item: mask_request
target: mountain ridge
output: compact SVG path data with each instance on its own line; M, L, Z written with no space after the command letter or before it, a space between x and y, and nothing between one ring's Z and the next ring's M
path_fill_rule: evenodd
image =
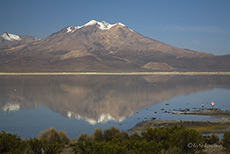
M7 32L4 32L4 33L0 35L0 51L2 50L6 50L12 48L23 45L36 41L40 40L39 39L39 38L33 36L23 35L18 35Z
M229 71L230 65L230 55L216 56L212 54L195 51L187 49L178 48L173 46L144 36L138 33L121 23L110 24L104 21L100 22L93 20L81 26L69 26L65 27L59 31L52 34L44 39L33 41L15 48L5 49L0 49L0 71Z

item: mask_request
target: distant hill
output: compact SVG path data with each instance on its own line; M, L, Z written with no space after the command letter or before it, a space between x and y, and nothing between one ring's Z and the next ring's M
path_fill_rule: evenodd
M7 49L8 49L19 46L27 44L32 42L40 40L36 37L23 35L20 36L6 32L1 35L0 36L0 51Z
M4 33L0 39L0 71L66 71L139 71L230 71L230 55L217 56L207 53L199 52L175 47L158 41L144 36L138 33L121 23L112 24L93 20L82 26L74 26L66 27L55 33L41 40L33 37L18 36L9 35L9 33Z

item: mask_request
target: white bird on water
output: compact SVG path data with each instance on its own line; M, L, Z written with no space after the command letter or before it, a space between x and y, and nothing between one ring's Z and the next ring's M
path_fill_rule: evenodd
M215 104L214 100L212 103L211 101L211 105L213 108Z

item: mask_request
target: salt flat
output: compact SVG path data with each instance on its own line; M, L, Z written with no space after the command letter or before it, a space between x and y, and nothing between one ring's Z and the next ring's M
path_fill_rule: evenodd
M15 75L13 76L21 75L25 76L30 75L230 75L230 72L0 72L0 75Z

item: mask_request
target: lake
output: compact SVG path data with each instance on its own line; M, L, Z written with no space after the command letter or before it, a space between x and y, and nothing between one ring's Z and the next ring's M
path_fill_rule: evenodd
M0 131L4 131L16 134L24 138L35 137L43 130L53 127L58 130L64 130L70 138L76 138L79 134L84 133L92 134L95 128L107 129L114 126L123 130L127 130L133 127L138 123L145 120L149 120L153 118L164 120L215 120L215 117L208 116L186 115L180 115L172 114L173 111L177 111L181 109L186 109L195 110L201 108L201 104L205 104L205 108L209 108L212 101L216 103L215 107L224 110L230 110L230 76L177 76L173 75L131 76L89 75L47 76L0 76Z

